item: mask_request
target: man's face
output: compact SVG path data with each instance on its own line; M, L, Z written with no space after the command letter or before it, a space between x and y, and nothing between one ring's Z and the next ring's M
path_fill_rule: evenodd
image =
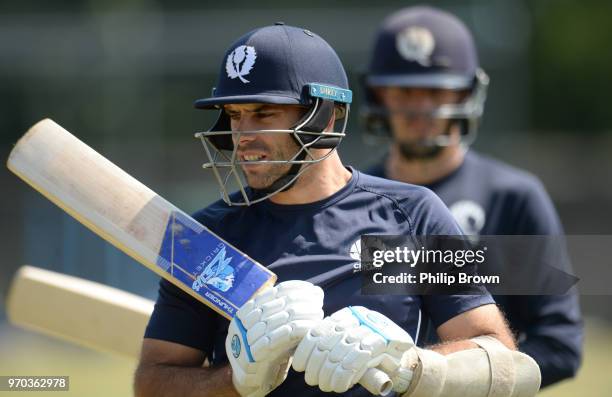
M427 88L381 87L375 89L375 94L380 102L389 113L389 121L393 134L394 139L405 156L413 158L424 157L431 157L441 150L426 143L443 134L448 133L455 135L458 141L460 132L455 127L449 131L449 120L432 117L432 112L441 105L458 103L465 98L466 92L450 90Z
M253 164L243 164L242 169L247 179L249 186L255 189L263 189L268 187L279 178L287 173L292 164L258 164L257 161L266 160L288 160L294 157L300 149L297 144L289 134L270 133L270 134L256 133L258 134L233 134L232 137L238 161L253 161ZM296 124L305 112L305 107L289 105L255 104L233 104L224 106L224 110L231 119L231 130L236 132L241 131L273 130L288 129Z

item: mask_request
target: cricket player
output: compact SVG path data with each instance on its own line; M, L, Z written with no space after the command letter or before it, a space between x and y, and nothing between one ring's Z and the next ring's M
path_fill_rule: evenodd
M223 199L196 213L195 218L223 238L277 274L280 282L247 302L230 322L163 279L160 283L159 296L145 335L140 363L135 375L136 396L314 396L332 392L353 396L369 395L371 391L392 391L404 396L508 396L531 397L538 391L540 379L538 365L528 356L515 350L514 340L491 296L481 288L473 295L406 296L402 295L360 295L361 277L353 271L355 259L349 254L363 234L454 235L462 233L444 204L428 189L365 175L342 164L336 150L344 134L352 96L341 61L328 43L310 30L277 24L250 31L231 45L222 60L217 85L211 97L196 101L197 108L217 110L218 119L210 131L200 134L213 172L219 182ZM417 348L419 321L432 320L443 343L431 350ZM230 287L232 257L220 257L215 274ZM229 192L229 182L237 182L236 192ZM378 380L386 387L377 390Z
M367 170L368 174L428 187L442 199L467 235L563 235L561 223L552 203L540 181L533 175L468 149L475 136L484 105L489 78L480 67L473 38L462 22L453 15L432 7L416 6L403 9L388 16L378 30L366 77L367 105L362 112L370 133L392 137L388 153L380 162ZM541 367L543 386L574 376L580 364L582 349L583 330L577 294L541 296L503 296L495 297L519 339L519 349L533 357Z

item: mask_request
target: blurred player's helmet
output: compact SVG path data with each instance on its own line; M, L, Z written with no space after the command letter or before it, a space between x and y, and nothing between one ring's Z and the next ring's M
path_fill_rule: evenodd
M212 169L221 189L223 199L230 205L249 205L263 200L276 193L289 189L302 172L310 165L323 160L333 153L344 136L352 94L348 87L348 80L342 64L336 53L326 41L308 30L279 23L275 25L256 29L239 38L226 52L221 65L217 84L210 98L200 99L195 102L195 107L203 109L219 109L218 119L209 131L195 134L202 140L208 159L203 167ZM267 188L257 190L248 188L240 166L244 162L237 158L231 135L257 134L272 133L290 134L301 149L293 158L284 160L255 160L247 163L267 163L291 164L289 171ZM222 109L222 105L246 103L287 104L307 106L308 110L302 119L289 130L265 130L232 132L229 117ZM334 113L342 125L333 132L323 132ZM309 149L331 149L324 158L314 158ZM229 194L230 187L235 187L240 191L240 200L233 201Z
M361 110L368 137L390 137L390 128L388 120L389 113L376 98L373 88L380 87L427 88L470 91L462 103L440 106L431 112L430 117L451 120L460 124L463 143L470 144L474 140L480 118L483 112L489 78L480 67L477 53L471 33L459 19L448 13L431 7L416 6L403 9L387 17L378 30L367 73L364 77L366 96L365 105ZM438 137L421 142L425 146L438 147L447 146L450 142L446 133ZM421 112L410 109L405 109L406 117Z

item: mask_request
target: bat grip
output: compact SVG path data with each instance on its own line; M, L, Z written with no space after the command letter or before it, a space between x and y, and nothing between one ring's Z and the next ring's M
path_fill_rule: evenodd
M374 368L370 368L361 378L359 382L361 386L362 386L371 393L377 395L386 396L392 389L393 383L386 373L378 369Z

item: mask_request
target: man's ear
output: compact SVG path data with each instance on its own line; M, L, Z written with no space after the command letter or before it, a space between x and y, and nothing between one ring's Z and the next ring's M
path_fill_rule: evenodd
M342 119L347 116L346 115L346 109L340 106L336 105L334 108L334 113L324 131L330 131L330 132L334 131L335 122Z
M335 105L335 119L338 120L342 119L345 117L346 117L347 110L346 106L339 105Z
M334 130L335 123L336 117L334 113L330 119L327 126L325 127L324 132L333 132Z

